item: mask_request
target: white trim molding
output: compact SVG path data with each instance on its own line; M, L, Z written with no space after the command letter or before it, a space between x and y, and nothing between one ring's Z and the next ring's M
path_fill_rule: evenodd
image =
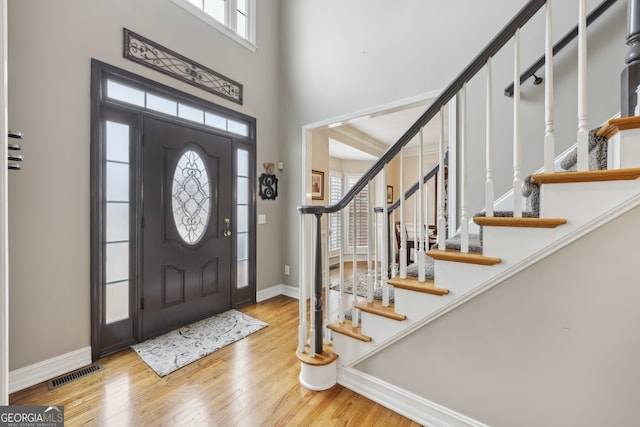
M9 392L12 393L29 387L91 364L92 362L91 351L91 347L87 346L25 367L9 372Z
M338 369L338 383L422 425L433 427L488 427L487 425L452 410L436 403L357 370L353 368L343 368Z
M8 113L7 85L7 63L8 59L7 52L7 0L2 0L0 7L0 50L1 54L0 71L0 133L1 137L0 158L0 251L0 307L0 405L8 405L9 383L8 379L9 363L9 326L8 257L8 179L7 170L8 166L7 157Z
M279 295L284 295L292 298L299 299L299 288L282 284L279 284L266 289L261 290L256 293L256 301L261 302Z

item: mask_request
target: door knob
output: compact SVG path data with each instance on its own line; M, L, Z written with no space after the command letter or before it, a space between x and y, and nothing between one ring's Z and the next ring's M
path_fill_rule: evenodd
M228 218L224 218L225 228L223 232L223 236L226 237L228 237L232 235L232 233L230 229L230 219Z

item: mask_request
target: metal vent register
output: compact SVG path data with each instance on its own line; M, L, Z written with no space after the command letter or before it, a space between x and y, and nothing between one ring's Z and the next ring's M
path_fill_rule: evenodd
M88 375L95 372L102 370L103 368L102 364L98 363L82 368L52 379L47 382L48 388L50 390L61 386L70 382Z

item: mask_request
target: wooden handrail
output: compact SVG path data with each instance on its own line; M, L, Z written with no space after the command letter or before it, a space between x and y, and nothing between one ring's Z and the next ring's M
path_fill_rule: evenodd
M485 65L488 59L494 56L512 37L518 28L527 23L546 2L546 0L530 0L491 41L449 85L416 121L362 176L351 188L340 201L332 205L325 206L317 205L304 205L297 208L301 214L320 214L337 212L345 208L364 187L382 171L383 167L396 157L402 147L409 143L418 133L420 129L430 121L440 112L440 108L448 103L459 91L465 83L471 80Z
M586 25L588 26L601 16L608 9L618 1L616 0L605 0L596 7L587 17ZM577 25L553 46L553 55L555 56L559 52L578 36L578 27ZM545 63L545 55L543 55L520 75L520 82L522 83L534 75ZM513 82L504 89L504 95L509 97L513 96L514 84Z

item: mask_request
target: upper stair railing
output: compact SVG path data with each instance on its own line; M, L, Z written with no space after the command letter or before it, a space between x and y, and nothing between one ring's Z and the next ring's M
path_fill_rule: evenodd
M385 203L380 212L383 220L373 213L373 196L376 187L386 189L388 165L398 157L400 165L399 175L401 194L405 187L403 170L406 145L419 136L420 144L418 177L424 177L422 128L438 115L444 116L445 109L454 97L458 97L458 127L460 131L457 141L445 141L444 123L441 119L439 147L439 165L444 164L445 151L455 146L458 153L458 170L460 242L460 252L469 252L467 188L467 115L466 84L482 70L486 68L486 144L485 211L487 216L493 216L494 193L493 170L493 126L492 59L510 40L514 40L513 135L513 181L514 217L522 217L522 185L520 149L520 30L546 3L545 70L546 83L545 96L545 133L543 145L546 172L554 172L553 158L555 150L553 114L553 49L551 0L530 0L448 86L416 121L362 176L347 192L339 202L329 206L311 205L299 207L300 217L300 308L298 352L313 357L323 352L323 342L330 343L330 335L326 325L334 310L341 322L345 317L345 306L351 305L351 326L358 327L356 262L358 258L358 226L355 213L363 202L356 198L364 189L368 189L366 203L368 210L367 252L366 297L371 303L374 287L382 290L382 306L389 306L389 288L387 282L390 270L395 273L396 256L389 256L389 246L386 242L394 240L389 221L389 212L395 210L396 206ZM339 284L340 295L337 299L337 310L330 306L328 268L328 249L323 252L322 231L322 217L327 214L346 211L350 206L353 210L352 248L353 274L352 295L344 296L344 280ZM586 13L585 0L577 0L579 4L578 29L578 115L577 120L578 170L588 170L586 72ZM437 229L437 245L440 250L445 249L446 227L444 167L430 171L438 174ZM428 239L423 233L426 227L416 226L417 237L414 252L418 266L418 281L424 281L424 259L429 248ZM430 209L423 187L424 178L418 180L417 198L414 202L414 218L425 224ZM398 258L400 278L405 278L407 266L405 239L400 243ZM404 237L407 197L403 196L397 203L400 211L400 230ZM307 316L307 288L312 288L311 312ZM640 37L639 30L636 37L627 39L632 48ZM340 242L345 242L344 221L340 231ZM347 248L341 251L340 262L342 267ZM323 256L327 268L323 271ZM629 0L634 3L640 0Z

